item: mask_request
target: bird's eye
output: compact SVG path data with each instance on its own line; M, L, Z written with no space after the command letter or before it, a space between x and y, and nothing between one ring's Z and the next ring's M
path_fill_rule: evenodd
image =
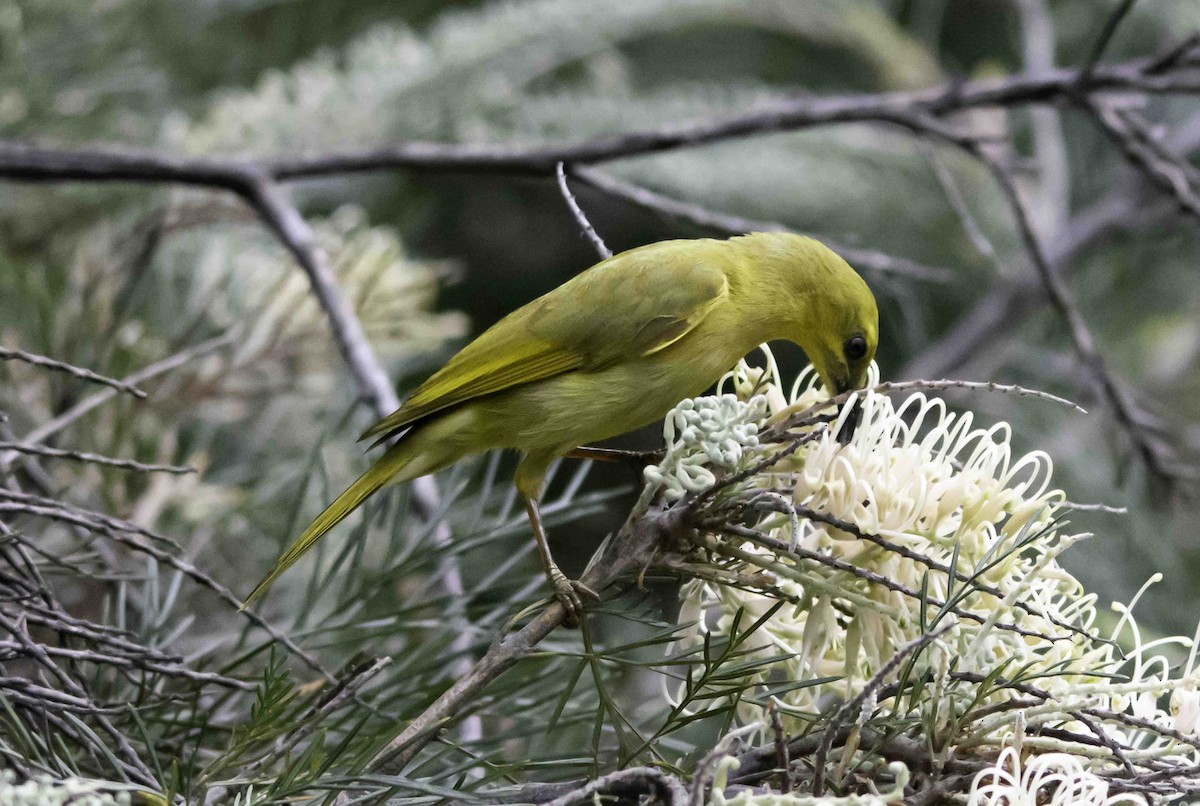
M845 356L851 360L858 360L864 357L867 352L867 343L864 337L859 334L850 338L844 345Z

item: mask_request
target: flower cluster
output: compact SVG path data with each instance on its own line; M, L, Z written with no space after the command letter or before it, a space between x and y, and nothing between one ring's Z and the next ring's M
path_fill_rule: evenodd
M1007 423L980 428L970 412L956 413L921 391L899 400L868 390L860 395L861 422L845 445L834 437L838 426L796 421L798 414L828 397L808 372L785 394L771 360L765 370L741 365L725 380L746 408L689 400L668 417L668 462L648 470L650 489L692 490L687 481L744 468L746 458L712 452L728 429L716 421L682 441L675 418L699 410L735 414L727 426L745 427L748 412L760 412L755 461L803 436L801 447L708 506L733 526L722 529L719 516L707 518L710 573L700 573L682 589L680 650L737 639L744 690L739 694L699 696L682 686L668 695L690 711L734 705L743 724L764 723L767 703L777 707L788 733L810 730L833 703L864 695L862 709L850 721L901 719L924 726L933 745L952 751L998 753L1028 723L1027 751L1072 753L1084 771L1116 764L1108 745L1127 748L1125 761L1194 764L1200 759L1200 743L1192 740L1200 715L1195 653L1179 668L1157 653L1164 644L1192 645L1186 637L1143 642L1128 606L1108 641L1095 635L1096 598L1059 564L1059 554L1088 535L1062 533L1059 523L1066 496L1051 485L1052 462L1044 452L1014 455ZM902 662L894 662L900 650L936 629L939 635ZM735 632L763 619L748 639ZM1052 759L1033 770L1067 769ZM770 507L750 506L773 495ZM1058 736L1040 735L1040 728L1054 728ZM896 682L910 684L902 697Z
M1080 758L1069 753L1053 752L1035 756L1023 762L1019 750L1014 746L1007 746L1001 752L995 765L977 775L969 793L968 806L1115 806L1134 804L1144 806L1146 800L1139 796L1123 793L1110 794L1109 783L1087 769Z
M32 776L22 783L16 783L16 774L11 770L0 770L0 803L16 806L62 806L69 803L75 806L128 806L131 802L131 791L122 784L74 778L57 779L47 775Z
M695 493L712 485L716 480L715 471L736 469L749 451L758 447L758 422L767 410L765 398L755 397L744 403L731 393L718 396L684 400L668 415L664 428L667 450L664 459L643 469L647 483L644 498L660 492L667 501L677 501L689 493Z

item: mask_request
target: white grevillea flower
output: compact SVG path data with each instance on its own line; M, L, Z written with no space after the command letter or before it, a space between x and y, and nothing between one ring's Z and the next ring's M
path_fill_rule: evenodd
M1110 752L1037 735L1037 725L1089 734L1075 715L1082 710L1115 711L1184 734L1194 734L1200 721L1195 654L1179 669L1158 653L1165 644L1192 645L1187 637L1143 641L1128 605L1108 642L1093 635L1097 599L1058 563L1059 554L1086 535L1062 534L1056 519L1066 497L1051 485L1052 462L1043 451L1014 455L1006 422L981 428L970 413L951 413L942 401L919 393L897 400L868 391L861 394L862 421L845 446L827 428L778 465L723 493L768 511L751 524L766 540L714 533L721 567L684 585L679 650L729 638L736 623L743 629L779 605L781 595L787 599L739 649L745 680L758 696L738 696L737 713L744 725L763 721L766 700L777 700L786 731L802 732L831 701L854 698L907 644L933 628L947 628L913 660L910 676L928 679L913 703L882 694L866 707L876 716L901 715L956 734L938 737L943 746L996 751L1012 738L1018 717L1031 726L1025 748L1034 753L1078 750L1084 768L1112 767ZM765 371L742 364L725 379L743 407L724 397L686 401L667 418L667 460L648 470L645 500L663 490L674 500L764 457L771 448L757 444L764 428L827 397L808 371L786 392L769 357ZM1111 717L1097 722L1112 739L1130 747L1133 761L1151 757L1195 764L1200 758L1197 748L1149 728ZM996 681L1018 676L1035 682L1044 698L1028 709L992 708L977 719L951 723L946 715L1002 704L1021 693ZM874 540L788 511L792 507L826 514ZM719 696L694 697L684 704L690 712L729 704ZM725 585L731 573L763 584ZM896 681L901 664L883 677L883 686ZM686 693L682 687L667 694L677 704ZM849 718L864 724L873 714L858 712Z
M1076 755L1058 752L1040 754L1022 761L1019 751L1012 745L1003 749L995 765L982 771L974 778L968 797L968 806L1118 806L1125 803L1144 806L1147 802L1143 797L1127 793L1109 794L1109 783L1088 770Z
M36 775L19 784L15 783L17 775L11 770L2 770L0 774L0 803L9 806L64 806L68 804L75 806L128 806L131 802L131 789L124 784L75 778L57 779L47 775Z

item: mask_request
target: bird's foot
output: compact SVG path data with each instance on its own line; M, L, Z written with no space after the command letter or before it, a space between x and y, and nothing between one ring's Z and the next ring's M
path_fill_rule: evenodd
M571 580L555 566L548 574L556 598L565 608L564 626L574 628L579 626L583 613L582 594L598 601L599 595L585 584L578 580Z

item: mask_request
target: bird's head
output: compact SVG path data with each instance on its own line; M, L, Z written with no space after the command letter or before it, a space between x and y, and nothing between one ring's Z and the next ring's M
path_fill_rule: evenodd
M805 329L796 340L812 363L829 392L834 395L861 388L866 384L868 369L875 356L878 340L878 317L875 299L866 284L852 269L831 252L834 258L842 264L842 269L836 272L836 279L809 313L813 318L813 326Z
M770 293L785 310L777 310L782 330L778 335L796 343L803 349L829 391L834 395L864 386L878 344L878 313L875 298L866 283L840 256L816 240L788 233L757 233L749 237L758 241L755 245L758 258L770 268L764 274L775 287Z

